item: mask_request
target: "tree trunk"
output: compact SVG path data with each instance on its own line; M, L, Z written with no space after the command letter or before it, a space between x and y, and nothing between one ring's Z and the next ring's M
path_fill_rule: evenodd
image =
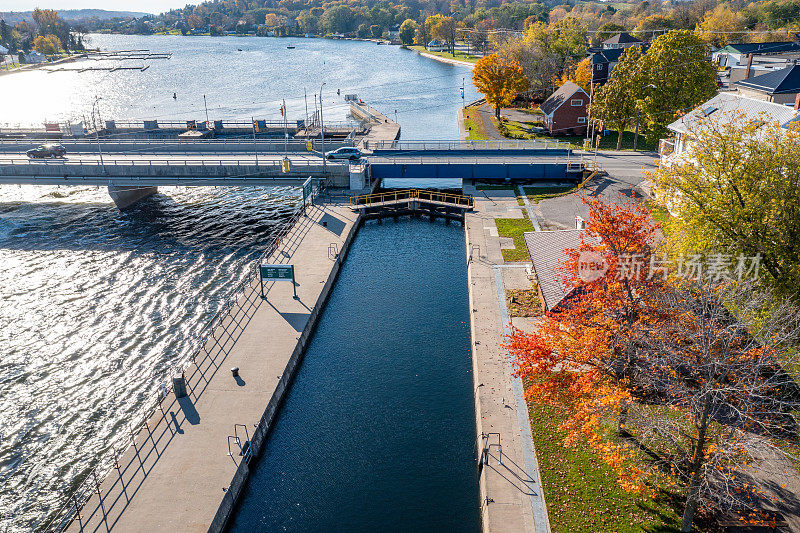
M501 116L501 105L498 103L495 107L495 114L496 118L498 121L499 123Z
M617 141L616 150L620 150L621 148L623 133L624 130L621 127L618 131L618 137Z
M693 520L699 497L698 491L700 484L700 472L703 461L705 442L707 435L708 419L711 406L710 396L706 395L705 401L698 429L698 437L693 455L692 464L692 471L690 480L687 500L682 519L681 533L688 533L692 531Z

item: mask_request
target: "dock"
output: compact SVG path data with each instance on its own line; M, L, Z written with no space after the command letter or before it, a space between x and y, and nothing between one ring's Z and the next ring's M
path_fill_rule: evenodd
M325 302L360 223L360 217L344 204L330 203L308 207L307 216L299 215L263 262L295 265L297 298L293 300L291 281L277 281L265 285L266 298L262 300L259 281L253 271L234 303L209 330L208 337L182 373L189 396L176 398L174 389L158 397L153 413L131 430L134 440L126 450L117 450L103 464L105 470L91 473L82 484L61 526L70 531L222 531L249 476L250 460L259 455L279 406L290 385ZM238 366L237 375L230 370Z

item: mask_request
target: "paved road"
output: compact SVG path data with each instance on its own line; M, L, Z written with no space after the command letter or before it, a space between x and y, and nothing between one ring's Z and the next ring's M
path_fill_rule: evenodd
M541 223L543 229L556 229L575 228L576 216L588 217L588 208L581 199L588 196L615 202L628 202L634 200L641 200L644 196L639 186L646 177L645 173L656 169L658 158L654 152L599 152L595 161L603 164L604 169L608 172L608 176L594 180L578 193L541 201L536 205L534 210ZM594 154L584 154L585 159L594 159ZM576 158L580 159L581 151Z

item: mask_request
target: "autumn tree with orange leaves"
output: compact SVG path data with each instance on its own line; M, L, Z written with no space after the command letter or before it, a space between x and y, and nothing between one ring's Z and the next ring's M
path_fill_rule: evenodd
M764 299L746 283L728 284L713 283L701 274L694 281L674 277L675 269L656 249L657 227L644 207L612 205L589 199L590 214L578 248L569 251L561 273L564 284L571 291L557 312L548 312L532 334L516 330L505 341L520 376L525 380L527 401L565 406L570 415L563 425L566 446L584 441L617 472L620 485L629 492L648 493L659 478L681 483L686 489L686 502L681 531L691 531L696 509L729 508L740 506L745 497L761 491L757 483L744 473L768 452L782 454L774 439L798 434L791 412L800 408L800 389L786 369L800 366L796 351L788 348L800 340L800 324L796 307L787 302L774 306L768 316L761 314L757 322L751 320L755 309L763 310Z
M528 82L521 66L513 61L507 61L496 54L490 54L478 60L473 71L473 81L477 89L484 95L486 99L495 109L495 116L499 121L501 108L510 105L516 95L528 89Z

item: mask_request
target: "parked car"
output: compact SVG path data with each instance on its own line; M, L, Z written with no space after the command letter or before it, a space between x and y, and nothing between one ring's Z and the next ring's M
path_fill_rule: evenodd
M27 151L26 153L29 158L51 158L64 157L66 153L66 149L63 145L56 143L47 143Z
M347 159L351 161L355 161L361 159L362 153L357 148L351 147L342 147L333 151L326 153L326 157L328 160L341 159Z

